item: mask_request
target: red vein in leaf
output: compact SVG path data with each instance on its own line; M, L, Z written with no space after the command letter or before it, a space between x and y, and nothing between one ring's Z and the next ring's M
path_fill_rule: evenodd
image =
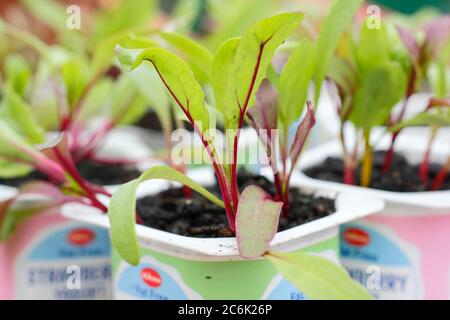
M227 217L231 230L235 231L235 212L231 206L231 203L226 182L224 177L225 175L223 167L218 161L213 151L209 142L204 139L203 133L199 129L197 125L191 115L178 98L168 84L153 61L149 59L147 59L154 67L163 83L167 89L178 105L182 110L188 119L197 134L200 138L212 162L218 181L219 186L222 194L227 215Z
M266 45L272 38L272 36L260 44L259 52L256 63L251 80L249 89L247 93L246 99L243 105L241 107L238 99L238 104L240 107L240 114L239 118L238 127L234 141L233 152L233 160L231 172L231 185L233 202L235 207L237 207L239 198L239 192L237 182L237 151L239 143L240 131L243 125L244 118L247 111L252 92L253 92L259 70L261 62L263 52Z

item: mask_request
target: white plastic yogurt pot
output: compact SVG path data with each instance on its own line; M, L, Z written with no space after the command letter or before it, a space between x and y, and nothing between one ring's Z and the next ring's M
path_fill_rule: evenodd
M312 131L311 141L310 146L317 146L333 140L339 136L340 122L335 106L330 96L327 86L323 85L322 92L319 102L316 115L317 121L315 126ZM406 110L405 119L408 119L425 110L431 95L426 93L419 93L412 96L409 100ZM429 126L405 127L400 134L404 137L408 137L412 139L421 138L430 136L431 132ZM450 127L444 127L439 129L435 139L444 143L450 140ZM372 133L380 135L387 130L384 128L374 128ZM395 107L396 112L399 112L402 107L403 102L401 102ZM347 136L354 134L353 130L346 130Z
M394 192L370 189L314 179L302 174L301 182L312 188L319 188L355 194L355 199L368 196L377 197L385 201L387 207L381 212L340 226L340 250L341 262L348 270L353 278L364 284L377 299L450 299L450 191L422 192ZM339 142L333 141L305 152L301 160L300 169L306 169L320 164L329 156L341 156L341 148ZM426 137L412 139L410 135L400 136L395 150L405 156L412 163L419 163L423 156L423 148L426 144ZM443 163L448 156L450 146L446 143L440 142L433 145L432 162ZM385 150L387 143L381 143L380 148ZM365 206L363 202L361 209Z
M203 239L180 236L137 224L136 229L142 257L138 266L129 265L113 249L113 274L114 298L121 299L164 300L169 299L288 299L301 300L308 298L288 282L264 259L244 260L239 255L235 238ZM324 196L335 197L336 212L328 216L282 232L277 233L270 246L270 251L291 252L302 251L321 255L337 262L338 254L338 225L357 219L384 209L384 204L381 200L368 197L361 197L360 201L365 204L364 208L358 206L353 194L328 192L306 188L308 190ZM109 219L94 208L78 204L68 204L61 210L66 217L82 222L109 229ZM139 189L138 197L159 192L170 187L169 183L154 179L151 183ZM197 170L191 176L197 181L205 182L205 170Z
M64 300L81 299L112 299L111 264L111 247L108 232L103 228L89 224L77 222L63 217L57 209L46 213L30 216L19 224L13 235L4 242L0 242L0 300L11 299L52 299ZM121 155L113 147L115 142L121 147L123 152L123 145L128 150L127 157L140 156L144 155L147 147L134 142L128 135L116 131L102 150L104 157L113 154ZM0 200L13 196L17 193L17 189L0 185ZM112 193L118 186L105 186ZM147 167L149 163L137 166L141 171Z

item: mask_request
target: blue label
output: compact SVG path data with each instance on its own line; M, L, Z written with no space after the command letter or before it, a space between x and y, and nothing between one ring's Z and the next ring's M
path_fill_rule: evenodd
M283 280L279 282L276 286L270 293L267 297L267 300L307 300L309 299L289 282L283 279Z
M110 257L110 242L108 232L104 228L89 226L89 227L79 224L71 224L70 226L59 229L55 232L47 236L35 246L33 250L27 258L31 260L48 260L75 259L93 257Z
M340 231L340 245L341 261L344 266L349 272L350 276L368 288L371 293L377 298L382 299L412 299L417 298L420 290L420 278L414 264L415 250L397 238L395 234L384 229L370 226L363 224L354 223L341 226Z
M136 298L146 300L185 300L189 298L180 285L171 275L160 267L150 263L142 263L137 267L128 266L120 273L117 284L120 294L120 298ZM126 296L122 296L123 293Z
M111 281L110 242L108 233L106 229L75 223L68 223L50 227L40 233L32 242L15 264L15 295L17 299L107 299L111 297L112 289Z

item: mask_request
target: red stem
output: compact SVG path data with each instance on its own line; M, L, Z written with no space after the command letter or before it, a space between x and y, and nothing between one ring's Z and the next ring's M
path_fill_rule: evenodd
M96 197L94 193L85 182L84 180L78 172L76 168L62 155L58 148L54 148L55 154L61 164L67 172L75 181L85 192L87 197L92 201L92 205L105 212L109 211Z
M239 142L241 128L242 128L245 115L247 111L252 92L253 92L259 70L262 56L265 45L271 40L271 36L269 39L260 44L260 46L256 64L254 68L253 74L244 104L241 106L239 101L237 101L240 108L240 112L238 124L238 128L235 136L233 150L233 161L231 167L231 192L234 206L236 209L238 204L239 198L239 193L237 181L237 157Z
M444 164L437 175L432 183L431 190L435 191L440 190L449 172L450 168L450 157L449 157L446 164Z
M149 60L152 63L159 76L171 95L182 110L188 119L197 134L200 138L211 160L216 174L223 199L230 228L234 233L235 229L235 212L232 207L228 190L227 184L224 177L225 177L223 166L219 165L217 160L212 152L208 141L206 141L202 133L199 129L189 112L187 107L186 109L174 93L166 81L153 61ZM189 101L186 102L189 104Z
M430 157L432 146L436 136L438 130L435 126L431 129L431 133L427 148L422 162L419 169L419 175L421 180L424 184L428 184L429 176L429 171Z
M409 99L414 92L414 84L416 77L416 73L413 68L411 75L409 79L407 91L405 96L405 100L402 106L401 111L397 119L390 119L389 125L395 125L402 121L404 117L408 103ZM383 170L382 168L383 173L387 173L389 170L392 164L394 152L394 146L399 134L401 130L399 130L393 133L391 143L389 148L385 156L385 160L383 166Z

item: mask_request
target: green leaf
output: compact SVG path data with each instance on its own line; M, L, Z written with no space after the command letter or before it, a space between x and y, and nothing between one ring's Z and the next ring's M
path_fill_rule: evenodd
M274 202L271 198L264 190L257 186L251 186L247 187L241 194L237 211L236 220L236 236L240 255L245 258L250 259L262 256L268 249L270 242L276 234L278 226L280 214L283 204L282 202Z
M315 82L315 105L317 105L318 100L322 83L328 70L333 53L338 44L340 36L363 1L364 0L335 0L333 5L324 22L321 28L316 47L316 59Z
M130 73L137 90L146 100L148 104L156 113L166 135L170 135L172 132L172 123L170 103L169 97L163 84L156 70L151 66L147 64L143 64Z
M360 70L367 72L372 69L378 65L389 61L389 51L388 40L385 28L383 26L379 29L370 29L367 24L368 23L363 23L360 37L359 42L355 50L355 54L357 63Z
M432 113L421 113L410 119L403 121L397 125L396 125L390 129L393 133L406 127L423 126L428 126L443 127L450 126L450 111L446 112Z
M199 81L201 80L205 81L209 79L211 75L213 62L214 57L211 52L200 44L185 36L177 33L173 33L162 32L160 35L162 39L163 39L178 50L189 64L191 65L194 71L199 69L200 73L198 76Z
M1 119L0 120L0 157L3 157L19 159L24 162L33 163L33 159L32 155L36 152L31 145L14 130L11 127L8 123Z
M114 50L117 44L119 44L124 47L132 49L143 49L151 47L157 46L157 43L153 40L147 37L142 37L128 31L127 31L107 37L98 43L95 47L93 54L92 62L92 66L94 73L101 72L107 69L114 62L113 58L115 57Z
M209 1L208 6L208 10L214 22L217 23L217 27L205 40L209 48L217 48L221 43L227 39L241 35L249 26L258 21L273 14L278 8L277 3L272 0L227 0L226 2L222 1ZM184 11L182 15L186 15Z
M4 101L0 110L0 115L17 131L27 138L29 142L35 144L43 142L45 133L38 123L33 113L32 108L22 97L9 86L4 86Z
M31 69L29 65L23 56L17 54L13 54L8 56L4 62L6 77L7 81L19 96L24 96L31 74Z
M279 78L278 91L280 104L279 107L279 116L283 131L283 137L287 136L289 129L293 123L297 121L302 113L307 98L309 86L312 78L315 67L315 53L313 43L307 39L303 39L289 58L284 67Z
M358 90L355 97L353 109L350 119L357 127L361 128L370 129L375 126L384 125L387 121L393 107L404 97L407 83L406 75L400 65L392 62L388 62L380 65L368 72L362 80L362 84Z
M15 162L9 161L4 160L0 158L0 178L5 179L9 179L13 178L22 177L28 175L33 169L31 166Z
M215 55L213 63L211 80L212 82L216 104L217 109L224 113L226 109L225 102L225 95L227 91L231 81L231 74L233 66L233 61L236 51L236 50L241 38L231 38L220 45Z
M158 2L153 0L135 0L131 1L120 1L120 5L115 5L111 6L105 10L100 11L92 20L93 22L92 32L94 36L92 40L94 43L99 41L99 40L111 35L120 33L127 30L132 30L147 27L153 16L158 11Z
M134 50L130 50L117 46L116 53L121 63L125 66L131 66L131 69L137 68L143 61L147 61L151 63L158 73L169 93L176 103L185 113L191 117L203 133L209 131L209 114L204 102L204 93L200 85L195 78L192 70L187 63L177 56L169 51L161 48L151 48L139 51Z
M343 92L344 96L352 96L356 90L357 86L357 74L355 69L349 61L340 58L336 56L332 56L332 62L329 69L329 76L337 85Z
M62 65L61 70L63 80L65 84L68 103L72 107L75 105L82 92L86 86L88 82L88 73L86 69L86 63L80 59L72 59Z
M345 300L373 300L372 296L359 284L350 278L348 274L345 270L329 260L322 257L299 252L295 253L275 253L271 252L265 256L281 274L281 275L309 298L314 299Z
M265 77L266 73L276 49L283 43L299 24L303 17L302 13L284 13L261 21L257 23L246 32L237 46L231 70L229 84L225 95L226 115L232 127L235 127L241 111L247 111L248 106L254 105L255 93L259 87L261 82Z
M140 183L147 180L158 179L163 179L178 182L201 194L211 201L224 208L223 202L214 195L188 177L173 168L164 166L156 166L146 171L137 179L123 185L115 192L111 199L108 214L111 225L112 240L117 250L126 261L134 265L139 263L140 255L135 229L136 199L136 192Z

